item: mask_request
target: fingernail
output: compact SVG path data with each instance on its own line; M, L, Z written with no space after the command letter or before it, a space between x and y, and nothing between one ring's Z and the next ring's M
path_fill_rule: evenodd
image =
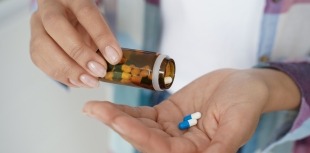
M69 82L73 85L77 87L81 87L81 85L77 82L71 79L69 79Z
M114 123L114 124L111 125L113 129L117 132L121 134L124 134L124 132L122 128L118 125Z
M115 64L116 64L119 58L119 56L117 52L113 47L109 46L108 45L105 49L105 51L106 57L109 59L107 59L110 63ZM103 53L102 53L103 55L105 54Z
M91 118L93 118L97 119L98 118L94 115L87 112L83 112L83 114Z
M99 63L94 61L89 61L87 65L90 71L95 74L99 77L104 77L106 73L106 69L100 64Z
M86 74L84 74L80 76L80 80L86 85L90 87L95 88L99 87L99 81L96 79Z

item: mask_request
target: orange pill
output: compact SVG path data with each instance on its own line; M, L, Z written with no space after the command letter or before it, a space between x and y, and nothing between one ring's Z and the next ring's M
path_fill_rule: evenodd
M142 79L142 77L138 76L132 76L130 80L131 80L131 82L136 84L140 84L140 83Z
M145 77L149 75L149 71L147 70L142 70L140 73L141 78L142 77Z
M133 67L131 71L131 74L134 76L138 76L140 72L140 69L135 67Z
M107 73L104 78L108 80L111 80L112 82L113 78L113 72L107 72Z

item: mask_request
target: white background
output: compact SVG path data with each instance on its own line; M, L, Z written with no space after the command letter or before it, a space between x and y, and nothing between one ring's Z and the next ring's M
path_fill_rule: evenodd
M112 88L108 85L104 84L99 89L80 89L66 90L35 67L31 61L29 54L30 26L29 21L31 12L30 5L28 0L5 0L0 2L0 68L1 72L0 81L0 152L3 153L98 153L108 153L108 138L109 133L106 126L101 123L82 114L83 105L90 99L111 100L112 94Z

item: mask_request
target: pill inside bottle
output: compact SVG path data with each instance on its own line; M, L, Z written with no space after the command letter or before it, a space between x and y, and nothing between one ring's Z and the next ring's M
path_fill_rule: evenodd
M131 86L144 88L152 90L162 91L170 88L173 83L175 75L175 64L174 60L166 55L164 55L154 52L139 50L132 49L122 48L123 56L121 60L118 64L114 65L108 64L107 74L103 78L99 78L100 81L111 83ZM97 52L98 54L102 56L98 50Z

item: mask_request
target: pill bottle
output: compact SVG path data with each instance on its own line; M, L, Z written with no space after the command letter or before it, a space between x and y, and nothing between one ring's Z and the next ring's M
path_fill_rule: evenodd
M131 86L144 88L159 91L165 90L170 88L173 83L175 75L175 64L174 60L165 55L160 54L155 52L145 51L132 49L122 48L123 56L120 62L116 65L112 65L108 64L108 68L105 77L99 78L100 81L111 83Z

